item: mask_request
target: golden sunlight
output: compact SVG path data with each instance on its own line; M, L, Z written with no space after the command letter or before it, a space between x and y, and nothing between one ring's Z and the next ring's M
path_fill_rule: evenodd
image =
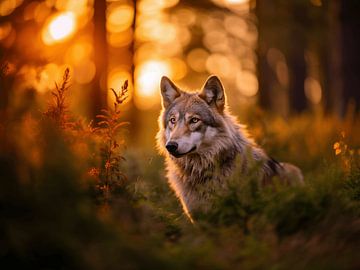
M242 95L246 97L251 97L256 95L258 91L258 82L257 78L255 74L249 71L242 71L237 74L236 79L236 85Z
M128 80L129 84L128 90L128 96L124 103L125 104L131 100L133 92L132 78L131 73L125 70L126 67L117 67L109 72L108 77L108 87L114 89L117 93L121 88L121 87L126 80ZM112 94L108 95L107 96L107 103L108 103L110 107L112 107L114 102L114 97Z
M76 18L74 12L63 12L58 14L51 18L45 26L42 33L42 38L45 44L50 45L63 41L67 39L72 36L76 29Z
M248 12L250 7L250 4L254 4L254 2L249 0L212 0L215 2L219 4L227 7L234 11L241 12Z
M16 8L24 1L22 0L3 0L1 1L0 2L0 16L6 16L12 13L15 9Z
M231 5L245 4L249 2L249 0L225 0L224 2Z
M171 77L172 73L170 65L166 62L161 60L150 60L143 63L137 67L135 71L136 79L136 88L135 103L138 108L146 110L156 105L159 101L158 90L159 92L159 83L162 76L167 76Z
M7 22L1 25L0 26L0 41L3 40L8 37L12 30L12 25L9 23Z
M126 30L131 27L133 21L134 15L134 10L132 6L128 5L121 5L110 10L107 20L107 24L106 26L108 31L114 33L118 33Z

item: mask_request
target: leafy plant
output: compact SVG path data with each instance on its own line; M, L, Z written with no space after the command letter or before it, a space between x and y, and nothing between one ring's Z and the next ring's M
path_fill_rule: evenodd
M73 147L76 148L76 144L80 144L79 140L86 137L86 148L90 148L90 145L95 145L95 151L99 147L99 156L95 158L99 164L91 167L89 171L90 175L96 178L96 190L101 193L101 198L106 204L110 201L112 192L117 188L123 186L126 176L122 172L120 168L121 161L125 160L121 153L120 147L123 143L119 137L120 128L121 128L129 123L121 121L121 114L120 105L126 100L128 91L128 81L125 81L118 94L113 88L111 91L115 98L113 105L113 109L102 109L100 114L95 117L99 120L94 127L92 123L86 125L82 119L72 119L68 109L67 93L70 87L70 72L68 67L64 73L62 81L60 85L55 82L55 90L51 92L54 100L48 106L47 110L44 115L55 122L56 126L65 131L71 131L71 136L67 136L73 144ZM90 155L86 159L91 160Z
M100 114L95 117L100 120L95 128L92 129L93 133L98 135L101 141L100 153L101 157L101 166L98 168L92 168L89 173L96 176L98 180L97 188L102 192L105 203L110 202L112 191L118 187L122 186L124 181L126 180L126 176L121 172L120 165L121 161L125 160L121 153L120 146L122 143L118 137L120 128L130 123L121 121L121 116L120 105L126 100L128 91L128 81L126 80L118 94L114 89L110 89L114 95L115 99L113 106L113 110L107 109L102 109Z
M51 92L53 98L53 102L48 104L48 108L44 115L55 121L59 127L64 129L74 126L69 120L68 107L66 98L66 94L70 86L69 84L70 78L70 71L67 67L64 73L62 82L60 86L55 82L55 90Z

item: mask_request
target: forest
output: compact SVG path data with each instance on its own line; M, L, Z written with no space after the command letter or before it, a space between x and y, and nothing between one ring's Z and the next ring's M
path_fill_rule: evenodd
M4 269L360 269L360 222L360 35L360 1L355 0L82 0L0 0L0 266ZM236 169L225 181L225 189L214 191L212 208L193 223L185 214L167 179L164 157L159 154L155 140L161 108L160 82L163 75L187 91L199 90L210 75L219 76L226 91L226 101L230 111L247 130L258 146L276 160L290 162L300 168L304 176L304 185L288 185L275 177L270 185L262 185L257 176L256 167L246 175Z

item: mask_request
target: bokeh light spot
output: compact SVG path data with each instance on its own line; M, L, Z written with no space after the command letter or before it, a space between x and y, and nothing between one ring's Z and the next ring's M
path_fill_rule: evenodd
M256 76L254 73L247 71L242 71L237 74L236 79L236 85L240 92L240 93L246 97L251 97L256 95L258 91L258 81Z
M159 89L159 83L162 76L167 76L172 77L171 67L166 61L154 59L145 62L141 64L137 67L135 71L136 79L136 84L135 103L137 107L144 110L149 109L155 105L159 102L159 97L158 93Z
M8 22L5 23L1 25L0 26L0 41L6 38L11 33L12 29L12 25Z
M75 31L76 27L76 21L75 14L72 12L63 12L53 17L44 28L42 37L45 44L49 45L60 42L72 36L72 35Z
M307 77L309 78L306 78L304 85L305 94L308 99L314 104L318 104L321 100L322 96L322 90L319 81L311 77Z
M205 72L206 68L206 61L209 55L209 53L205 50L201 48L195 48L189 52L186 59L188 64L190 67L192 69L197 72Z
M118 33L126 30L132 25L134 14L134 10L132 6L128 5L121 5L110 10L107 21L107 30L110 32L114 33Z

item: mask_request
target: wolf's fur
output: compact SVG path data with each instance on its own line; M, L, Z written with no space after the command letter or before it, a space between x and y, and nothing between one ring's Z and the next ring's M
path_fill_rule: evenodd
M208 204L207 199L213 188L217 188L224 184L224 179L231 175L237 165L241 166L241 172L245 174L253 162L260 163L259 177L265 184L269 182L273 176L277 175L281 179L288 183L303 182L301 171L293 165L286 163L279 163L268 157L264 151L256 145L254 141L248 135L245 127L237 123L236 119L230 114L226 106L224 89L220 81L216 76L212 76L206 82L200 92L191 93L181 90L165 76L161 81L161 91L163 108L159 118L159 131L157 135L157 142L159 151L166 159L168 181L171 187L175 192L182 204L184 211L190 219L193 211L203 210L212 206Z

